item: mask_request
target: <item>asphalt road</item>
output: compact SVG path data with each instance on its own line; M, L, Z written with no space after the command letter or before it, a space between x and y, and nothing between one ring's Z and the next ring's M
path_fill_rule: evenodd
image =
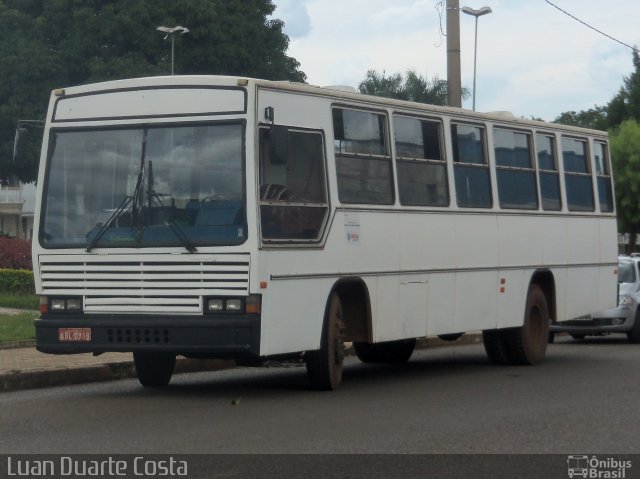
M0 451L5 454L26 453L108 453L171 454L190 453L480 453L632 454L640 451L640 383L639 378L640 346L627 344L623 336L577 342L564 337L549 347L546 362L536 367L500 367L489 364L481 345L437 348L417 351L406 366L361 365L356 358L348 358L343 385L337 392L319 392L308 390L304 367L242 368L219 372L187 374L175 377L168 390L145 390L134 380L4 393L0 394Z

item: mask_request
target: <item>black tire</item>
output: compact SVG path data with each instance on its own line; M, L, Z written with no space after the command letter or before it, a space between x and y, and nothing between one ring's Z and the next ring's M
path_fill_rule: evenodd
M498 365L503 365L508 364L507 350L504 341L503 330L493 329L495 330L484 330L482 333L485 351L491 363Z
M504 344L506 348L506 354L509 364L518 365L534 365L543 361L545 356L549 338L549 313L546 298L541 288L536 285L530 285L526 302L524 323L521 327L505 329L500 332L504 335Z
M581 340L585 339L586 335L584 334L578 334L570 333L570 335L573 339L577 340Z
M555 332L551 332L550 330L548 337L548 343L554 343L555 339Z
M336 390L342 380L343 372L343 358L344 354L343 335L344 328L342 304L338 294L334 292L331 297L324 322L320 350L307 352L305 358L308 379L312 388L319 390Z
M363 342L358 342L354 343L354 347L356 354L361 361L367 363L397 363L395 364L405 363L409 360L415 348L416 340L414 338L403 340L384 342L374 344Z
M144 387L164 387L168 385L170 381L174 371L176 360L176 355L172 353L156 352L134 352L133 354L135 367L139 381Z
M634 325L633 323L632 329L627 332L627 336L629 343L634 344L640 344L640 310L637 310L634 320Z

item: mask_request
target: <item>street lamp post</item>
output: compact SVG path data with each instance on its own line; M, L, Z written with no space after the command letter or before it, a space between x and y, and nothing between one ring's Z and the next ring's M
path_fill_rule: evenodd
M174 76L174 38L176 33L184 34L189 32L188 28L180 26L176 26L171 28L163 26L160 26L156 29L166 34L164 40L171 35L171 75Z
M475 17L475 32L474 55L474 61L473 84L473 109L475 112L476 98L476 76L477 54L477 39L478 21L478 17L491 13L492 13L492 9L486 5L478 10L473 9L466 6L462 8L462 12Z

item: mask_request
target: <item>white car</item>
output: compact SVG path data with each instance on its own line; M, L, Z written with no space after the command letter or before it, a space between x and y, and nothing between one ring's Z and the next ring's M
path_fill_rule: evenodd
M619 291L618 306L601 312L593 313L589 316L561 322L552 322L550 326L550 343L555 333L566 332L576 339L583 339L588 335L602 335L612 333L625 333L630 343L640 343L640 272L638 268L640 261L640 255L620 256L618 260L618 275Z

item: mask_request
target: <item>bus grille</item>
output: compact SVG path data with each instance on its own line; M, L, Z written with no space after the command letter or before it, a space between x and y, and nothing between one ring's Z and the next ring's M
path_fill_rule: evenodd
M84 296L84 312L103 313L138 313L190 314L202 312L202 296L242 296L248 294L249 282L249 254L236 254L232 255L189 255L187 260L184 255L174 258L168 255L115 255L105 256L39 255L39 263L42 291L42 295Z

